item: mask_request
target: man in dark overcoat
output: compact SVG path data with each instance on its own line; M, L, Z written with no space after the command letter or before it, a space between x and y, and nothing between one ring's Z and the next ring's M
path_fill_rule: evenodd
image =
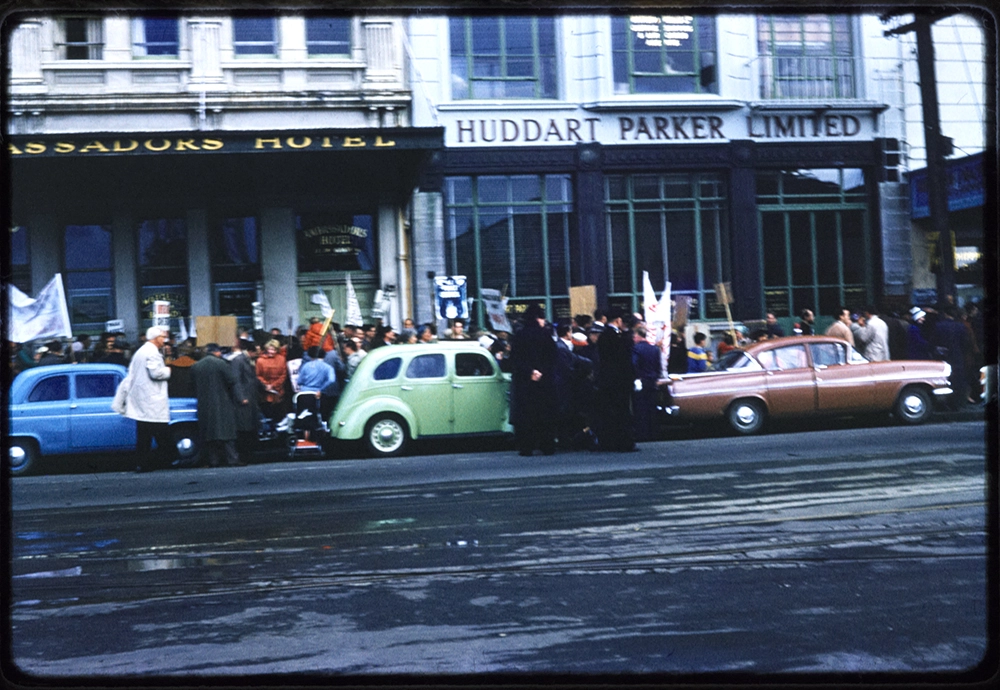
M635 328L633 354L633 360L636 378L640 381L641 387L633 392L633 408L635 420L635 436L637 441L649 441L655 439L655 412L659 395L657 385L662 375L661 354L660 349L647 340L647 330L645 326L640 325Z
M632 357L632 336L624 331L623 310L612 306L607 313L608 322L597 343L600 366L598 372L596 401L598 446L601 451L631 452L638 449L634 440L631 401L636 379Z
M557 404L555 373L557 350L553 332L546 322L542 308L536 304L530 306L525 313L522 328L513 335L511 347L512 376L511 389L511 422L515 430L515 440L520 456L531 456L536 449L549 456L555 452L555 442L557 417L555 413Z
M206 356L190 368L197 401L198 424L209 466L217 468L223 455L228 466L244 466L237 454L235 442L237 437L236 411L237 407L237 375L232 365L221 357L221 349L218 344L212 343L205 347Z
M239 345L230 361L236 375L236 425L237 429L236 446L241 462L247 462L257 442L261 416L260 401L263 391L263 385L256 376L254 360L257 352L257 346L249 341L240 341Z

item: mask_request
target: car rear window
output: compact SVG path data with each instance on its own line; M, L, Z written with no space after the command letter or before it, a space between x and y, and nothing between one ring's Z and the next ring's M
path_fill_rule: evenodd
M410 363L406 371L406 378L413 379L438 378L443 378L446 374L446 370L445 355L440 353L416 356Z
M457 353L455 367L457 376L462 377L479 377L492 376L494 372L491 362L486 356L478 353Z
M28 397L28 402L39 402L60 401L69 399L69 379L67 375L46 378L38 382L32 390Z
M394 357L385 361L378 365L373 374L373 380L380 381L393 379L397 377L401 368L402 359L398 357Z
M115 396L118 376L112 374L82 374L76 376L76 396L78 399L85 398L110 398Z

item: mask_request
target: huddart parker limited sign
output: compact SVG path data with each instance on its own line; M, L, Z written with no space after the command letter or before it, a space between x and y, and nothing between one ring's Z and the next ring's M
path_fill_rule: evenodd
M28 135L8 137L7 147L12 159L67 156L90 157L162 155L207 155L225 153L259 153L315 151L373 151L440 148L443 141L443 128L394 128L382 130L366 129L248 132L197 132Z

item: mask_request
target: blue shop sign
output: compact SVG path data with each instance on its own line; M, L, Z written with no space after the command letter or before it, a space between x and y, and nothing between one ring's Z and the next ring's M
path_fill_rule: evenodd
M954 211L978 207L984 205L983 154L975 154L964 159L947 161L948 197L948 211ZM930 216L927 182L927 169L912 172L910 177L911 219L926 218Z

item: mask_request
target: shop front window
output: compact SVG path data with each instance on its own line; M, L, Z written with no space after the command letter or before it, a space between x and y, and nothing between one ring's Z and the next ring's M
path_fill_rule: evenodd
M183 219L152 219L139 222L138 242L139 258L139 276L141 307L141 321L144 328L152 325L156 300L169 302L171 317L188 316L188 245L186 224Z
M31 294L31 274L29 244L29 234L26 226L13 226L10 230L10 243L9 247L11 268L11 277L10 282L26 294Z
M711 16L669 15L612 16L612 42L615 94L664 93L717 93L715 19Z
M557 97L556 75L557 71L556 22L555 17L509 16L478 16L474 17L457 17L449 19L452 89L453 99L549 99Z
M758 45L762 97L768 99L855 98L854 78L855 68L851 17L847 15L783 15L758 17Z
M260 278L259 227L256 217L232 217L221 219L210 236L210 247L213 282L230 282L255 281Z
M298 259L298 269L300 273L351 272L374 273L376 266L373 219L371 215L359 215L331 213L298 214L295 219Z
M795 316L808 307L818 318L835 316L839 307L858 308L870 302L871 270L868 247L869 222L862 170L856 169L814 169L779 172L763 171L757 174L757 200L761 237L760 248L766 311L774 313L778 318Z
M511 176L451 177L446 180L446 262L450 275L466 275L469 296L479 298L479 289L494 289L509 297L512 305L525 305L530 302L544 303L550 315L555 316L568 308L570 277L570 258L576 238L571 179L568 175L518 175Z
M111 233L110 227L102 225L67 225L63 232L65 283L67 305L74 331L89 332L102 332L106 321L116 318L113 301L113 261Z
M730 281L729 237L726 218L727 192L721 175L713 173L610 175L605 178L606 228L606 247L609 270L609 299L634 311L640 307L642 299L642 272L647 271L657 296L669 280L672 296L684 295L690 297L691 317L699 319L725 318L725 307L715 301L715 283Z

